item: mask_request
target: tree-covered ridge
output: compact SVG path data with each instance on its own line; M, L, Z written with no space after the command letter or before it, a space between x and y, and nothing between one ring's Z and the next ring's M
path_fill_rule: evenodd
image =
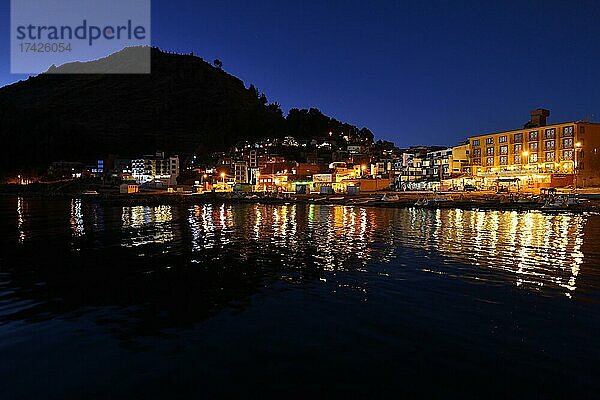
M266 95L251 85L247 86L239 79L225 72L222 62L211 64L196 56L169 53L152 48L152 73L147 75L98 75L42 74L0 89L0 138L3 142L0 171L6 173L27 168L45 168L50 162L59 160L89 161L112 154L129 157L153 153L158 149L183 155L224 150L239 141L259 138L293 136L300 138L317 137L332 134L372 140L372 133L326 116L316 109L303 110L293 109L285 117L278 103L268 101ZM104 63L119 62L136 48L129 48L100 61Z

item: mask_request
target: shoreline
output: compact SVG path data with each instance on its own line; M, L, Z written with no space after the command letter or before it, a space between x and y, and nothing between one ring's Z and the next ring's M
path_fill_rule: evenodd
M253 197L237 197L232 193L222 193L214 192L197 194L142 192L134 194L123 194L111 192L96 194L64 193L46 193L24 190L0 191L0 195L44 199L68 199L79 198L86 202L120 206L198 205L219 203L240 204L288 205L292 204L311 205L332 205L389 208L407 208L452 209L492 211L517 211L524 212L531 211L554 212L600 212L600 195L590 194L577 194L585 202L576 206L567 208L543 209L544 203L539 197L526 193L497 194L493 192L445 192L441 193L425 192L397 192L387 191L347 195L338 194L326 195L317 194L301 195L288 193L279 195L250 193L246 195ZM398 198L391 201L381 200L384 195L394 195ZM437 202L425 202L438 197L444 197L449 200ZM420 201L428 204L414 204Z

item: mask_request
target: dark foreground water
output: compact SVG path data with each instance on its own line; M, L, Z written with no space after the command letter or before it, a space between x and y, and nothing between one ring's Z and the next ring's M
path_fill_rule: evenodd
M77 199L48 201L0 197L0 399L149 398L337 398L417 397L598 398L600 391L600 216L591 215L546 215L535 213L376 209L367 207L230 205L135 207L102 206Z

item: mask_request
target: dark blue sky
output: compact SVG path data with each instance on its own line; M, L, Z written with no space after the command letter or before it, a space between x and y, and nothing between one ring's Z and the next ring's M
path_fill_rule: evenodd
M157 0L153 2L152 42L157 46L174 51L193 52L208 60L221 59L227 71L264 91L270 100L280 102L284 109L313 106L338 119L371 128L377 137L395 141L398 145L435 144L451 145L471 134L516 128L526 122L531 108L544 107L552 110L551 121L592 118L600 122L600 2L596 1L469 2L451 1L412 2L394 1L243 1L175 1ZM9 74L9 1L3 0L0 5L0 86L23 78Z

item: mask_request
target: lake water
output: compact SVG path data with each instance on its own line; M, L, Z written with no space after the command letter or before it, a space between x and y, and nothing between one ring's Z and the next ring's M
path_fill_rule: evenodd
M540 213L375 208L316 205L214 205L138 207L107 206L79 199L54 200L2 197L0 203L0 399L151 398L322 398L426 397L597 398L600 387L600 216L588 214L547 215Z

